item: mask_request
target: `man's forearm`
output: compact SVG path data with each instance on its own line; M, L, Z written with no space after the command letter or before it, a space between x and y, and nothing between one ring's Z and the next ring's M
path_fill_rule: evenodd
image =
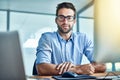
M106 70L106 65L102 63L94 63L96 62L92 63L92 64L95 68L95 72L98 73L105 72Z
M38 75L45 75L43 76L48 75L58 75L59 73L60 72L56 69L56 65L55 64L43 63L41 64L39 64L36 66Z
M70 71L74 72L78 74L88 74L101 73L106 71L106 67L105 64L96 63L92 63L90 64L78 65L71 68Z
M106 67L105 64L95 63L92 63L90 64L81 65L73 66L68 70L74 72L78 74L92 74L96 73L105 72L106 71ZM57 67L58 65L46 63L41 63L43 64L39 64L35 67L37 68L38 75L45 75L43 76L48 75L59 75L61 70L62 69L57 69ZM63 67L61 75L64 71L64 67L65 69L64 62L60 68Z
M78 74L93 74L95 71L94 67L90 64L86 64L82 65L77 65L71 68L70 71L74 72Z
M48 63L46 63L38 64L37 66L37 70L39 75L58 75L63 73L67 71L72 67L75 66L71 63L69 62L65 62L57 65Z

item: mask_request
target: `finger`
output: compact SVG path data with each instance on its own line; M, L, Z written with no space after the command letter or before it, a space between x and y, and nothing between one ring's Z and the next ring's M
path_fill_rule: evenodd
M95 70L95 69L93 65L90 65L90 72L91 70L94 74Z
M95 73L89 69L88 68L85 72L85 74L90 74L88 75Z
M94 73L93 71L90 71L88 72L90 75Z
M60 74L67 71L67 68L69 64L68 62L64 62L66 63L62 63L56 66L56 69L59 70L59 74Z
M91 71L95 72L95 68L93 67L92 66Z
M60 70L60 66L61 67L63 63L59 64L56 66L57 71L58 70Z
M68 70L76 65L73 65L70 61L69 63L69 67L68 65L67 71L70 71Z
M71 68L75 66L74 64L70 63L70 66Z
M73 66L72 63L68 62L65 62L62 66L60 71L62 71L62 73L68 71L68 69L69 69Z
M64 72L68 71L68 69L72 66L70 64L72 63L68 62L67 62L64 68Z
M59 69L59 74L62 74L64 71L65 65L66 67L66 62L64 62Z

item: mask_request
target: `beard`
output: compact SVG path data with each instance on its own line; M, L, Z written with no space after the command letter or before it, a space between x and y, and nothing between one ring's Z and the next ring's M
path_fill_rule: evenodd
M57 24L58 30L59 31L64 34L69 33L71 30L72 32L73 27L69 27L69 29L65 30L66 29L62 29L62 27L61 27L58 25Z

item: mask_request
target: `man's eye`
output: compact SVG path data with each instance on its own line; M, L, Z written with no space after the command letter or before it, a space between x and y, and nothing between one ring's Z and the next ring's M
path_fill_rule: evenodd
M62 16L60 16L60 18L65 18Z
M73 19L73 17L69 16L68 15L67 19Z

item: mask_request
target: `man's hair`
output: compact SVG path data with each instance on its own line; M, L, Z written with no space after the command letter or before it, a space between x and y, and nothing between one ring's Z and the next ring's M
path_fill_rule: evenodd
M58 11L63 8L65 8L72 9L74 12L74 16L76 16L76 10L73 4L69 2L64 2L57 5L56 13L56 16L58 16Z

